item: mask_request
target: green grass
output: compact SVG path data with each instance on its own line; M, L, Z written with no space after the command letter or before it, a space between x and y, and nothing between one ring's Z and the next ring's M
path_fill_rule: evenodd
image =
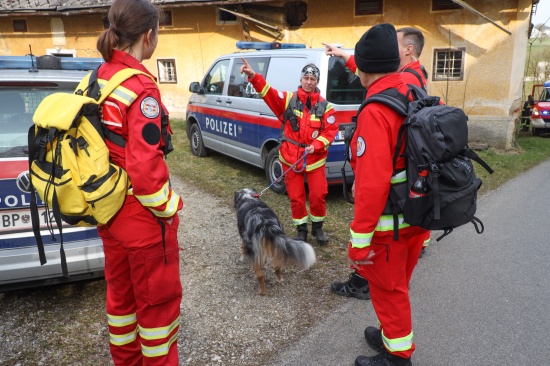
M167 159L172 174L179 176L188 184L215 195L231 207L234 192L245 187L254 188L259 192L268 186L263 170L213 152L206 158L199 158L192 155L185 131L185 121L179 120L172 120L175 135L173 139L175 150ZM480 165L475 165L476 173L483 182L480 194L493 190L509 180L535 166L550 157L550 138L542 137L534 137L529 134L522 133L517 136L518 147L514 150L509 152L503 152L491 150L477 152L496 172L490 176ZM353 217L353 206L344 199L341 186L331 186L327 198L327 217L325 225L332 241L340 244L340 250L344 247L349 239L349 224ZM284 195L280 195L268 190L262 197L276 213L287 229L288 235L293 235L288 197ZM328 245L320 254L321 258L327 261L335 257L338 246Z

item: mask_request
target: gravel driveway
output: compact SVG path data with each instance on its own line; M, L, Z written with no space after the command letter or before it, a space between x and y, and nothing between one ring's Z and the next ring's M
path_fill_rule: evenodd
M184 200L184 208L181 212L180 243L182 249L181 272L183 289L182 318L179 337L180 365L269 365L272 358L281 350L307 332L315 323L329 315L332 309L346 300L330 293L329 282L336 278L343 278L349 273L343 262L344 252L337 253L340 258L334 258L334 249L322 249L314 245L320 265L316 264L309 271L300 271L292 267L286 267L283 272L284 284L277 284L270 267L266 272L267 296L259 296L257 280L248 266L240 262L240 242L233 210L216 198L173 178L172 185ZM0 365L111 365L108 347L108 332L104 315L105 281L87 282L0 293Z

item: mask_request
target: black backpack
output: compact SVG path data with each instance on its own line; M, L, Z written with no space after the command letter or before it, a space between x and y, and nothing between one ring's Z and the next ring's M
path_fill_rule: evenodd
M494 171L475 152L468 147L468 118L462 109L440 104L440 97L429 96L421 87L409 84L409 91L413 96L413 102L395 89L389 89L370 97L361 104L357 117L366 105L373 102L381 103L393 109L405 117L404 122L400 129L393 161L395 174L395 166L401 147L405 144L404 156L406 162L407 180L406 184L392 186L387 206L397 222L397 214L403 213L405 222L429 230L444 230L438 241L458 227L469 222L473 223L477 232L481 234L484 230L483 224L475 215L477 207L477 193L483 182L475 175L472 159L484 167L490 174ZM412 185L416 182L422 169L428 171L427 179L428 191L424 196L413 198L409 196ZM396 239L398 233L396 228L394 235Z

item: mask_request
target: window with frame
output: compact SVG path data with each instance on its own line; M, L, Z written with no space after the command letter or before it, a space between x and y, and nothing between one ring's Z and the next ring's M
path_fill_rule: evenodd
M173 20L172 16L173 14L171 10L164 10L161 18L159 22L159 26L173 26Z
M463 80L464 74L464 64L465 48L445 48L443 49L435 49L434 54L433 81L450 80L454 80L458 81Z
M27 32L28 30L27 23L26 19L14 19L12 20L13 30L15 32Z
M260 99L260 95L257 93L252 85L248 80L248 76L240 72L240 70L244 63L240 58L235 58L233 64L229 82L227 95L240 97ZM264 75L267 69L270 60L269 57L251 57L246 60L257 73Z
M366 15L383 14L383 0L355 0L355 15L358 16L362 15Z
M432 11L451 10L458 9L462 9L461 5L457 4L450 0L432 0Z
M203 82L203 87L206 94L212 94L221 95L223 91L227 77L228 70L229 64L230 59L224 59L219 61L214 65L206 76Z
M176 72L175 59L157 59L157 69L158 73L159 83L177 83L177 76Z

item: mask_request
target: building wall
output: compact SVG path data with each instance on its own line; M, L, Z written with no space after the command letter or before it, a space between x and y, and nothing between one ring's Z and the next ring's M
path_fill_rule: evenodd
M362 34L372 25L382 22L392 22L396 27L414 26L422 30L426 38L426 43L420 60L432 76L434 48L466 47L464 81L429 81L429 93L440 96L448 104L464 108L471 115L511 116L519 106L526 51L527 34L531 4L530 0L486 0L468 1L471 5L512 33L510 36L478 15L464 9L451 11L431 12L431 0L408 1L388 0L384 2L384 15L354 16L354 0L340 0L337 7L331 0L309 0L307 21L297 30L284 30L282 42L304 43L309 47L322 47L322 42L338 43L348 47L353 47ZM178 84L160 84L163 100L173 115L183 116L189 94L188 88L190 81L200 81L213 60L220 55L237 51L234 43L245 38L240 24L216 24L216 8L209 6L196 7L181 7L173 9L173 26L161 28L159 44L152 59L144 61L144 65L157 75L156 59L172 58L176 60ZM27 16L28 33L12 33L11 18L5 17L0 20L0 55L24 55L28 53L30 44L35 55L45 54L47 49L75 49L78 57L100 57L95 46L97 37L103 29L102 14L67 16ZM258 30L254 23L248 23L253 41L274 41L274 37ZM277 21L262 20L268 23L281 26ZM52 34L52 23L57 24ZM280 15L275 14L270 17L275 18Z

